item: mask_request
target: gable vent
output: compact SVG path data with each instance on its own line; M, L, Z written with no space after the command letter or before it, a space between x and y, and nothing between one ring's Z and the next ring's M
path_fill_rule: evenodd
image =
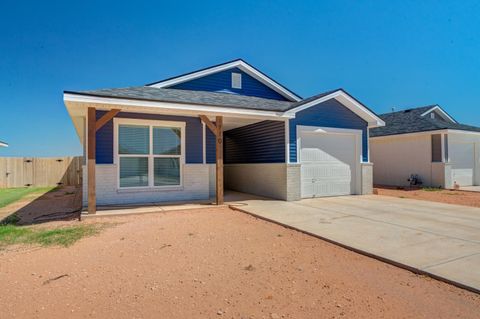
M237 89L241 89L242 87L242 74L240 73L232 73L232 88Z

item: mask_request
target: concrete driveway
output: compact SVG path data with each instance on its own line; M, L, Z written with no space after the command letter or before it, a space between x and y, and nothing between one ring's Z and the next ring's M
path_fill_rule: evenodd
M241 210L327 239L352 248L419 270L480 291L480 209L478 208L374 195L309 199L293 202L258 199L241 200L230 203Z

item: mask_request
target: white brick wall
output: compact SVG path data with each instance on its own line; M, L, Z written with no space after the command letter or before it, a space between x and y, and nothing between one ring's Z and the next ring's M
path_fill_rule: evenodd
M361 166L361 187L362 185L361 194L363 195L372 194L373 192L373 164L371 163L362 163Z
M127 189L117 190L117 167L113 164L98 164L96 167L96 183L97 205L133 204L140 203L150 203L180 201L201 200L209 198L209 169L208 165L200 164L185 164L183 172L183 185L182 189L168 190L129 190ZM83 173L83 204L87 206L87 187L88 183L87 178L87 170L84 166Z
M295 201L301 199L301 164L288 164L286 168L287 170L287 188L286 201Z

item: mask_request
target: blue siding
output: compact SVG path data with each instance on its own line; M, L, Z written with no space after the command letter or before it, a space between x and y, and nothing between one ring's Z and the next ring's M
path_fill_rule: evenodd
M128 118L152 120L179 121L186 122L185 135L185 159L187 164L198 163L203 163L202 148L202 125L200 119L196 117L175 116L150 114L134 113L121 112L115 117L120 118ZM113 164L113 141L114 129L113 120L111 120L96 133L96 164ZM107 112L101 111L97 111L97 119Z
M363 133L362 136L362 143L363 147L362 152L363 161L368 163L368 149L367 122L362 119L339 102L334 99L331 99L320 104L301 111L297 113L295 118L290 120L289 124L290 154L290 162L294 163L297 162L297 149L296 140L297 142L296 129L296 125L315 126L352 129L361 129Z
M212 164L216 163L216 144L215 135L214 135L207 126L206 131L206 163L208 164Z
M224 137L224 155L226 164L245 163L285 163L285 123L278 121L263 121L231 130L225 132Z
M228 70L223 71L199 78L182 83L169 87L175 89L217 92L224 92L256 97L287 101L287 99L275 91L244 72L237 68L233 68ZM231 83L231 73L242 73L242 89L233 89Z

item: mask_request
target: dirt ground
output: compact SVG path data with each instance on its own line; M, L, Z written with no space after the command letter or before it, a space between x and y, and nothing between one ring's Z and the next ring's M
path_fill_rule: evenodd
M113 223L97 236L84 239L68 248L13 247L0 252L0 286L2 290L0 307L3 318L283 318L479 318L480 296L432 279L418 275L352 252L307 235L225 208L204 209L143 215L87 219L84 223ZM47 225L77 224L78 220Z
M62 186L42 194L34 193L28 195L14 202L7 206L0 209L0 220L12 214L16 214L19 219L18 224L29 224L54 220L61 220L77 218L82 205L81 200L81 188L73 186Z
M480 207L480 192L476 192L452 190L440 190L428 191L420 189L407 190L385 187L377 187L373 190L376 194L403 198L407 198L430 201L461 205L477 207Z

